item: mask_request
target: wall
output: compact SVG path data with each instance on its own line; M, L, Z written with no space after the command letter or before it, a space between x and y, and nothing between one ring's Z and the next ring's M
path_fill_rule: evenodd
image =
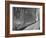
M5 35L5 0L0 0L0 38L6 38L4 37ZM45 38L46 36L46 35L42 35L38 36L32 36L20 37L16 37L17 38ZM44 2L45 4L45 0L18 0L19 1L24 1L35 2ZM46 12L45 15L46 17ZM13 38L12 36L11 38ZM46 21L46 20L45 19L45 21ZM45 25L45 27L46 27L46 26ZM45 34L46 34L46 33L45 32ZM9 36L9 38L10 38L10 37ZM16 0L16 1L17 1L17 0ZM15 37L14 37L14 38L15 38Z

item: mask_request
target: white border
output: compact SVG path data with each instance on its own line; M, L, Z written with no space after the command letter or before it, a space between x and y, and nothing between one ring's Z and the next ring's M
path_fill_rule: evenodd
M28 33L35 33L42 32L42 14L43 16L42 10L42 6L30 5L22 5L14 4L10 4L10 34L17 34ZM20 7L31 8L40 8L40 30L33 30L27 31L29 30L24 31L26 30L22 31L12 31L12 27L13 23L12 25L13 20L11 19L13 18L12 14L13 16L12 11L13 11L12 8L15 7Z

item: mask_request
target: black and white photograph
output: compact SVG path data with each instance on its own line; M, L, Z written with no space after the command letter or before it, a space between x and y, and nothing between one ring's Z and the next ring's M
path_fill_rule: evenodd
M18 7L14 7L12 8L13 10L13 31L17 31L26 30L40 30L40 15L39 17L40 9L38 8L28 8Z
M33 33L38 32L42 32L42 6L37 6L33 5L35 6L31 5L22 5L14 4L10 4L10 31L11 35L13 32L13 34L18 33L16 34L21 33L31 33L29 32Z

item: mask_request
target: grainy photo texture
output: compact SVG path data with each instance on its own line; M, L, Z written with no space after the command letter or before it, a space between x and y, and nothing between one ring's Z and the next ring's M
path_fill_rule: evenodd
M40 18L39 20L40 16L39 15L40 11L39 10L41 9L37 8L29 8L17 7L13 7L13 30L16 31L20 30L18 31L23 30L40 30Z

